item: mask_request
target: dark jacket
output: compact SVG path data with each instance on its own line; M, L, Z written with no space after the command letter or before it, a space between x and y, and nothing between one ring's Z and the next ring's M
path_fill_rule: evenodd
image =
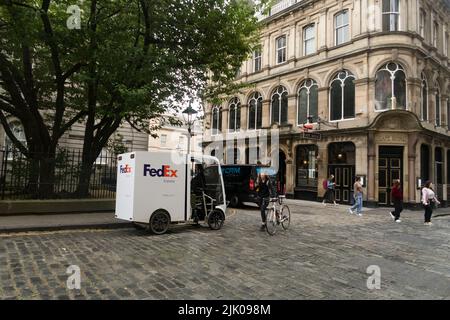
M272 184L269 178L266 182L264 182L260 181L259 185L258 196L261 198L268 198L270 197L272 192L271 193Z
M400 187L393 187L391 191L391 194L393 201L403 201L403 193Z

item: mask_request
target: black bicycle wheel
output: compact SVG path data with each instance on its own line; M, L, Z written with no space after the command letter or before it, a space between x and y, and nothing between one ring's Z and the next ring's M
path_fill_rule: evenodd
M268 234L273 236L276 233L277 221L275 210L272 208L266 210L266 229Z
M283 206L281 210L281 223L284 230L286 230L289 228L290 224L291 217L290 214L290 210L288 206L284 205Z

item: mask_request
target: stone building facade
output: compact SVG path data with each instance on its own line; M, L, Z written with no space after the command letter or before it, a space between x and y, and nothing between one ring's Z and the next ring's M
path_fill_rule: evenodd
M260 47L242 67L236 80L249 85L236 95L224 98L223 105L207 105L204 126L204 142L213 141L220 130L225 137L224 154L217 155L226 163L248 163L250 145L234 141L237 132L280 129L280 175L289 197L316 200L324 196L322 181L331 174L335 175L337 184L336 197L342 203L351 202L354 176L363 176L366 204L389 205L391 184L394 179L402 180L405 204L415 205L420 202L420 186L428 179L436 183L439 198L450 201L450 114L450 40L450 6L446 0L284 0L277 3L267 16L259 16L263 26L260 38ZM314 135L304 133L305 123L312 123ZM228 155L230 149L239 149L233 157Z

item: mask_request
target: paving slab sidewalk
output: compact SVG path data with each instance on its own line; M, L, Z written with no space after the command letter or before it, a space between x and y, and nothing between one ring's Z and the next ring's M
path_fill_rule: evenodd
M0 216L0 233L24 232L31 231L48 231L59 230L82 229L103 229L124 228L133 226L130 222L122 221L115 218L115 212L94 212L92 213L73 213L69 214L27 215L5 216Z

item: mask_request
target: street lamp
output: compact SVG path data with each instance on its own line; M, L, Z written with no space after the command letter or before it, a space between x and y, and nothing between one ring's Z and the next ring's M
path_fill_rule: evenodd
M189 106L182 112L184 121L188 127L188 145L187 152L189 155L190 151L190 140L192 136L192 127L194 124L195 120L195 116L198 112L194 109L192 108L191 103L193 101L189 101Z

